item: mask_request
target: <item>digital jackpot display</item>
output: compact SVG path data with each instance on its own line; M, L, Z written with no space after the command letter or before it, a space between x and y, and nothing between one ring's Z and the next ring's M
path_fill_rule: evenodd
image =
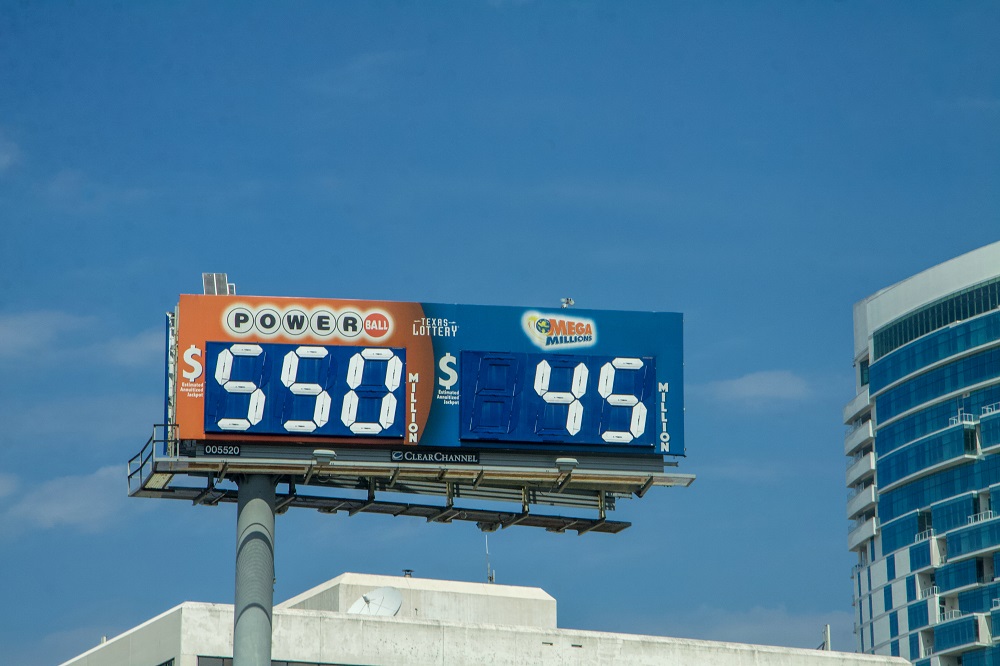
M168 416L182 440L341 445L398 448L405 446L481 450L492 449L636 455L683 455L682 315L675 313L607 311L219 295L182 295L176 312L174 388Z

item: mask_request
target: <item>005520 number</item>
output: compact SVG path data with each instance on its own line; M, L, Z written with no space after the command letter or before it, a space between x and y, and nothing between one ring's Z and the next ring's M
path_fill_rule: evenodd
M204 447L204 454L210 456L214 455L227 456L240 456L240 446L236 445L226 445L206 444Z

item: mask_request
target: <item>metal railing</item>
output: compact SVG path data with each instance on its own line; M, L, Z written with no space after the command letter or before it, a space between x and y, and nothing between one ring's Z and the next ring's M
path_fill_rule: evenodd
M935 535L934 528L931 528L919 533L915 536L915 543L929 539Z
M989 405L983 406L981 410L981 416L984 417L1000 411L1000 401Z
M967 524L970 525L991 520L996 516L992 510L988 510L969 516L967 520Z
M846 463L846 467L848 469L863 458L868 453L857 453L847 458Z
M945 622L963 617L966 613L959 609L953 609L944 611L940 615L940 621Z
M925 599L931 596L939 594L939 590L938 586L934 585L920 589L918 597L921 600Z
M176 424L158 424L153 426L153 433L138 454L132 457L128 463L128 475L127 479L129 496L141 488L144 480L152 473L152 464L156 455L176 455L177 440L176 436L177 428Z
M953 426L961 424L973 425L978 421L974 414L963 412L959 412L957 415L949 418L949 426Z
M849 534L862 527L870 521L875 519L871 517L866 518L864 517L860 517L853 520L849 521L848 528L848 532Z

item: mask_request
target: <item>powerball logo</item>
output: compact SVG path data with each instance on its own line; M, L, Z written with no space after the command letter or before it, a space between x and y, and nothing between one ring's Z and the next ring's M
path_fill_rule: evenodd
M522 328L535 345L542 348L565 348L594 346L596 340L596 327L593 320L584 318L561 315L548 315L533 311L529 311L522 316Z

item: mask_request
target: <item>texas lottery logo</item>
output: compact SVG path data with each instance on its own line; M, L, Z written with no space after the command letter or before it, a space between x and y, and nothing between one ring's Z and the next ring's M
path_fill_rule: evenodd
M561 315L549 315L533 311L524 313L522 320L522 328L535 345L542 348L565 348L594 346L596 340L596 324L590 319Z

